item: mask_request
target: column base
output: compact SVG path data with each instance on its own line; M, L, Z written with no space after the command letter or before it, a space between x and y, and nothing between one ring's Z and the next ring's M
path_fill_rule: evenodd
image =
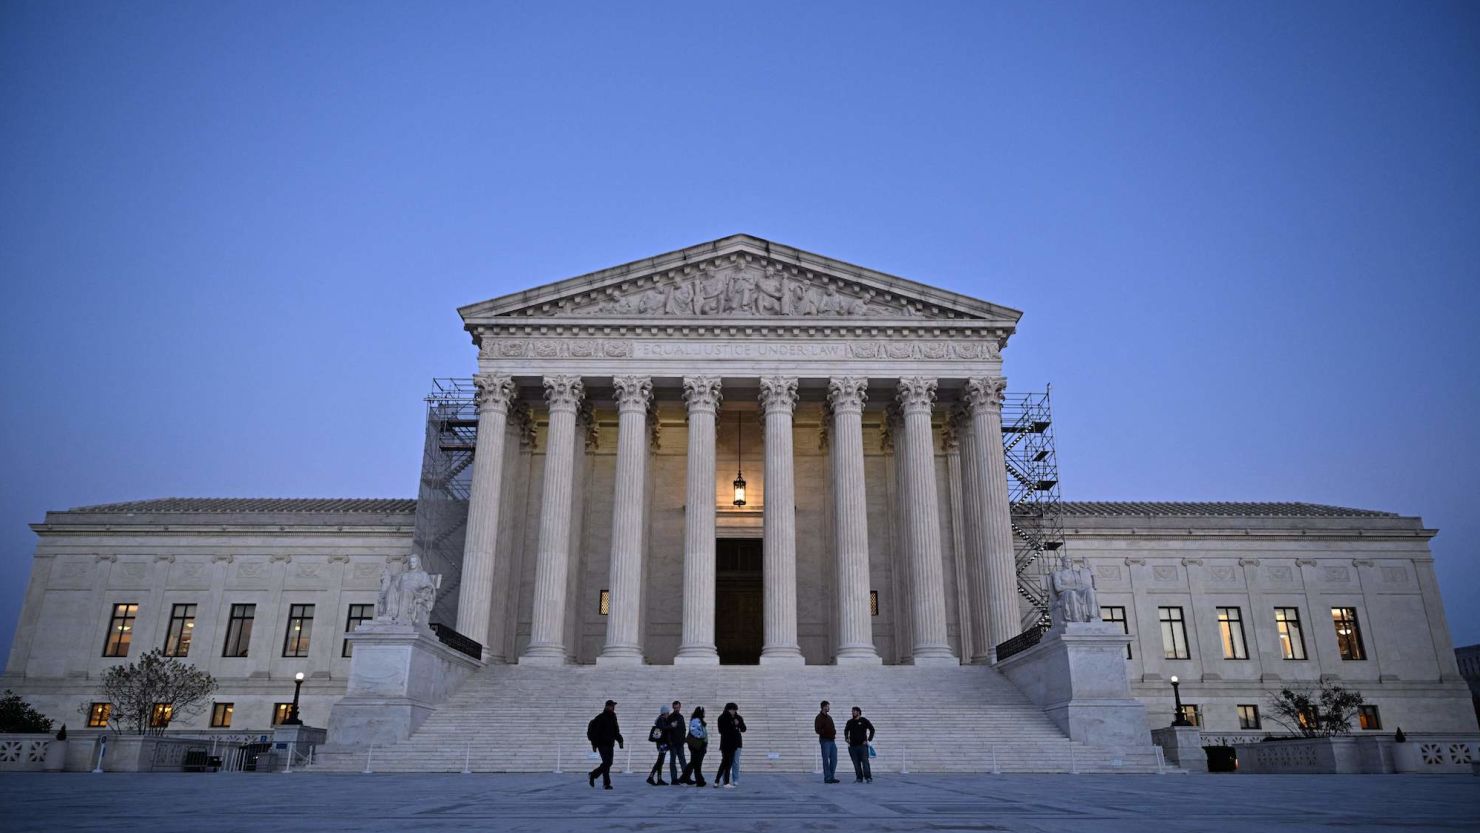
M680 648L679 653L674 657L673 664L678 665L705 666L719 666L719 658L715 649L711 648Z
M960 664L958 659L946 646L918 646L912 652L911 664L918 666L951 666Z
M644 657L640 651L628 653L628 649L624 649L619 653L604 653L596 657L595 664L599 667L636 667L644 664Z
M875 652L863 649L857 649L849 650L845 649L836 656L834 662L838 666L881 666L883 662L882 658Z
M769 654L764 649L758 663L763 666L805 666L805 659L797 648L785 648L783 649L771 649Z
M567 664L568 657L563 648L558 646L531 646L526 649L526 653L519 658L517 664L521 665L544 666L558 666Z

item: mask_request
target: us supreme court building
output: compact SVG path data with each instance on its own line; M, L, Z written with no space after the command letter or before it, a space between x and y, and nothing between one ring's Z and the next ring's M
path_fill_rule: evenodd
M1003 359L1022 312L742 234L461 307L477 358L461 377L437 380L426 404L423 473L404 499L156 498L49 512L38 524L33 570L3 683L61 722L107 726L94 707L100 675L157 647L210 671L221 685L210 708L170 724L170 732L251 734L281 722L301 671L303 722L329 729L327 762L373 743L410 769L445 769L448 748L484 769L518 769L509 733L538 709L570 723L569 755L582 753L584 721L614 694L635 739L669 699L710 709L735 699L756 727L746 746L774 752L770 766L810 770L810 721L818 699L861 704L881 729L919 736L922 769L933 732L955 746L953 720L969 720L1000 753L1051 759L1058 744L1095 760L1135 761L1146 731L1172 721L1174 674L1188 720L1235 744L1284 730L1268 721L1273 690L1335 682L1364 694L1357 733L1475 734L1470 697L1455 660L1423 520L1390 512L1307 503L1079 502L1061 499L1050 396L1008 386ZM1050 574L1066 565L1089 568L1100 616L1078 636L1127 720L1119 735L1080 738L1045 678L1060 672L1022 658L1046 650ZM382 580L406 569L410 553L440 582L429 623L376 618Z

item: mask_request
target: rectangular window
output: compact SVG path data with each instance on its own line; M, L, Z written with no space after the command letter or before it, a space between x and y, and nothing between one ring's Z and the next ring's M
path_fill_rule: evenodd
M133 631L139 607L136 603L119 603L114 605L103 653L103 657L124 657L128 656Z
M1261 728L1259 710L1257 705L1237 705L1237 711L1240 729L1249 730L1256 730Z
M1382 728L1379 711L1377 705L1363 705L1358 707L1358 711L1359 725L1362 730L1379 730Z
M164 651L167 656L176 657L184 657L188 656L195 626L196 604L174 604L172 608Z
M374 604L349 604L345 633L352 633L362 623L374 618ZM347 639L343 641L342 652L342 657L350 657L352 653L352 643Z
M1241 615L1241 609L1237 607L1217 607L1217 614L1224 659L1248 659L1244 630Z
M1303 660L1307 658L1300 621L1298 608L1290 607L1276 607L1274 610L1282 657L1287 660Z
M1106 622L1120 624L1124 633L1129 635L1128 622L1125 606L1101 606L1100 611L1101 619ZM1132 659L1132 650L1129 643L1126 647L1126 659Z
M93 702L90 707L87 722L87 727L92 728L107 728L111 714L111 704L104 702Z
M610 611L610 592L607 588L599 591L598 606L598 614L604 616L609 615Z
M1336 633L1340 655L1343 660L1365 660L1365 654L1362 642L1356 609L1348 607L1331 608L1333 623Z
M869 603L870 607L870 616L879 616L879 595L877 590L870 590L870 599Z
M228 703L218 702L213 704L210 727L217 728L230 728L234 712L234 703Z
M1182 707L1182 713L1187 722L1196 727L1202 727L1200 706L1196 704L1190 704L1184 703Z
M1190 654L1187 641L1182 607L1159 607L1159 614L1164 650L1164 659L1190 659Z
M272 720L272 725L283 725L291 715L291 702L279 702L274 705Z
M314 615L314 604L291 604L283 651L283 657L308 657L312 624Z
M225 644L222 657L247 657L249 648L255 612L255 604L231 604L230 613Z
M149 726L157 728L164 728L168 726L172 719L173 715L173 705L168 703L155 703L152 707Z

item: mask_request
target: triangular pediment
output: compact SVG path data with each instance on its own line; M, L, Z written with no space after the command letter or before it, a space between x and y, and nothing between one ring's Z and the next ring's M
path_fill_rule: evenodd
M704 321L812 320L818 323L859 320L920 322L924 320L983 321L1010 328L1022 316L1019 311L746 235L734 236L460 308L459 312L469 326L513 319Z

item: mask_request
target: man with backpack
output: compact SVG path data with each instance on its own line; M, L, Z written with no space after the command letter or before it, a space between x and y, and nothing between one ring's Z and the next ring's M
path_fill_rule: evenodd
M615 710L617 702L613 700L606 700L603 711L590 721L588 725L587 737L593 749L600 755L602 764L588 774L588 786L594 787L595 781L598 775L602 778L604 789L613 789L609 775L614 755L613 745L624 746L624 740L620 731Z

